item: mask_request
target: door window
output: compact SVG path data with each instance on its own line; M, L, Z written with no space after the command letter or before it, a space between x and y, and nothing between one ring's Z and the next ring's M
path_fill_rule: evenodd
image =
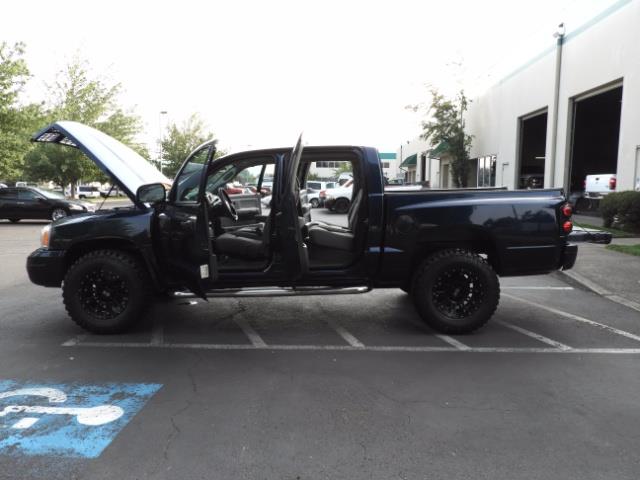
M40 196L34 192L30 190L20 190L18 196L19 200L36 200L41 197Z
M0 199L13 199L17 198L17 194L14 190L6 188L0 188Z
M203 168L205 168L207 162L209 147L200 150L193 155L184 166L176 180L174 200L180 202L196 202L198 198L201 176Z

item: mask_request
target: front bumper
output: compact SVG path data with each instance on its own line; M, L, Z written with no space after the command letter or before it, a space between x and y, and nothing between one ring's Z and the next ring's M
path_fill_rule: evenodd
M564 248L561 258L560 267L562 270L566 270L570 269L574 266L577 256L578 250L578 246L573 244L567 244Z
M47 287L60 287L64 276L64 250L50 250L46 248L39 248L30 254L27 260L26 266L29 277L32 283Z

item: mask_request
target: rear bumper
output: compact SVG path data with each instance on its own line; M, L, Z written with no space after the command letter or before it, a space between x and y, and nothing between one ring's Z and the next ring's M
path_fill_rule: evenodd
M612 234L608 232L593 229L589 229L580 227L580 228L572 231L568 236L568 240L574 243L583 242L605 244L611 243L612 238Z
M32 283L47 287L60 287L64 276L64 250L51 250L44 248L39 248L29 255L26 266L29 277Z
M565 270L571 269L574 265L577 257L578 250L578 246L573 244L567 244L564 248L561 256L560 269Z

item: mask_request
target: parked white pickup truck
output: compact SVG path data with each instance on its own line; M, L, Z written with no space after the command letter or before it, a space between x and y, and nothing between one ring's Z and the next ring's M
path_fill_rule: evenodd
M353 191L353 186L354 180L350 179L340 187L324 190L324 206L330 210L339 213L347 213L349 209L351 202Z
M584 196L590 198L594 198L598 199L616 190L616 182L617 184L616 174L593 174L591 175L587 175L585 181L585 191Z

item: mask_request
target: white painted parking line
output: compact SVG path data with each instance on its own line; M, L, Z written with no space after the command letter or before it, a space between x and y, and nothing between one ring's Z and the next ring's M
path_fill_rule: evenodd
M500 320L492 320L496 323L530 337L547 344L563 350L571 350L572 347L544 336L523 328Z
M79 335L77 336L72 338L62 344L62 346L74 346L79 344L83 342L83 340L89 335Z
M552 286L501 286L501 290L562 290L560 291L569 290L574 290L574 288L569 286L556 287Z
M471 349L469 346L447 335L439 334L435 334L435 336L445 342L454 347L458 350L463 351L467 351Z
M503 296L550 312L563 317L571 319L597 327L609 332L640 342L640 336L592 320L557 309L507 294L503 294Z
M238 326L242 329L245 334L249 339L254 347L262 348L267 346L263 339L261 337L245 319L239 318L235 318L234 320Z
M493 347L468 347L464 350L454 347L414 346L374 346L354 347L350 345L267 345L260 347L249 344L184 344L164 343L160 345L153 345L149 343L99 342L76 342L74 338L73 341L65 342L62 346L109 348L149 348L182 349L225 350L247 350L264 351L268 350L279 351L310 351L395 352L440 353L528 353L543 354L549 353L608 354L640 354L640 348L574 348L567 350L556 348L531 348Z
M156 323L153 327L151 337L151 344L156 345L162 345L164 342L164 327L161 323Z
M357 348L363 348L366 346L361 342L353 335L342 326L332 319L324 319L328 325L332 328L351 346Z

